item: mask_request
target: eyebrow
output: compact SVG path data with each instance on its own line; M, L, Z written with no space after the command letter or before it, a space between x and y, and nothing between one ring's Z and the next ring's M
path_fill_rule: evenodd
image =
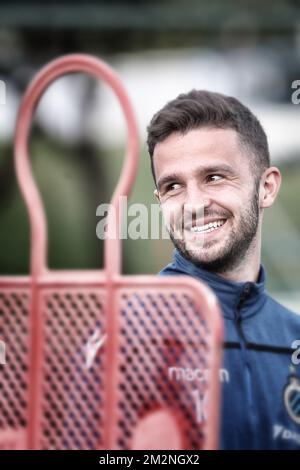
M225 164L221 164L219 165L209 166L205 167L201 167L196 170L195 171L196 174L200 175L204 175L210 173L225 173L229 175L236 175L236 173L232 168L230 165ZM166 184L173 181L178 180L180 181L182 178L182 174L180 173L170 173L158 179L157 184L157 188L159 189Z

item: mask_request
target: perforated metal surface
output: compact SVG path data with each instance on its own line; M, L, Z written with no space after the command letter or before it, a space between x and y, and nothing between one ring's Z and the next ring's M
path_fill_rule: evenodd
M205 440L206 419L205 394L211 385L210 379L213 338L207 315L198 305L183 284L177 291L170 287L148 288L146 283L131 287L119 287L114 290L115 308L108 309L107 292L104 287L71 287L39 288L41 330L43 336L36 330L29 335L29 295L27 290L2 289L0 293L1 335L7 346L6 364L2 366L0 406L0 448L27 447L28 418L28 404L32 405L38 416L36 425L37 439L33 447L43 449L90 449L105 448L104 436L108 426L114 426L114 437L113 448L130 449L133 432L139 421L146 413L159 408L172 410L179 419L186 449L201 449ZM107 417L107 379L115 367L117 390L113 423ZM37 388L29 393L29 337L36 346L38 377ZM107 352L107 335L108 325L115 315L118 335L113 354L114 360L110 364Z
M29 293L27 289L21 289L1 288L0 295L0 337L5 345L5 364L0 364L1 377L0 384L0 435L5 436L0 442L0 448L4 448L9 447L10 435L16 435L26 429L27 421L28 389L28 365L29 361L28 352L29 352L28 345L29 334L28 327L28 315Z
M106 363L101 339L105 333L105 317L103 308L104 292L100 290L86 289L77 290L50 289L42 294L44 309L44 334L42 359L42 419L40 448L47 449L96 449L102 439L104 404L103 385Z
M161 407L173 410L179 416L185 439L185 448L201 449L203 441L203 417L197 408L205 395L208 383L207 371L208 367L209 339L210 333L200 311L196 309L192 300L184 291L175 293L171 291L145 290L138 292L123 290L121 296L121 314L119 377L119 393L118 446L123 449L128 448L135 427L139 419L149 411Z

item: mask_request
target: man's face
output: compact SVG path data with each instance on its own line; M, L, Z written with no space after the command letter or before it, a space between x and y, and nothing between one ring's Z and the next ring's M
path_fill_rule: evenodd
M153 157L159 199L167 222L167 227L172 241L181 254L198 266L216 272L223 272L238 265L253 244L259 225L258 179L253 169L253 158L240 144L237 133L233 129L201 128L184 134L174 133L162 142L155 146Z

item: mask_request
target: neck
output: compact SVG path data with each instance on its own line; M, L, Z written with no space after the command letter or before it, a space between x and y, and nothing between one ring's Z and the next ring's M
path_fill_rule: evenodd
M227 271L223 273L216 273L225 279L237 282L257 282L259 274L260 264L260 259L251 261L253 263L245 265L244 263L240 265L232 270Z

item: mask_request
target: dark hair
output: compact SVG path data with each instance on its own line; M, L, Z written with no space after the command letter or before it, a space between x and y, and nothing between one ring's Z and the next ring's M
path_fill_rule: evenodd
M267 138L265 133L259 121L251 111L239 101L235 98L218 93L201 90L193 90L185 94L180 94L177 98L169 102L159 111L154 115L147 129L148 133L147 143L151 161L151 169L155 181L155 176L153 160L153 156L155 145L159 142L161 142L174 132L178 132L183 134L191 130L203 127L207 127L228 129L234 129L238 133L241 143L254 157L253 161L255 173L260 175L263 170L270 166L270 159Z

